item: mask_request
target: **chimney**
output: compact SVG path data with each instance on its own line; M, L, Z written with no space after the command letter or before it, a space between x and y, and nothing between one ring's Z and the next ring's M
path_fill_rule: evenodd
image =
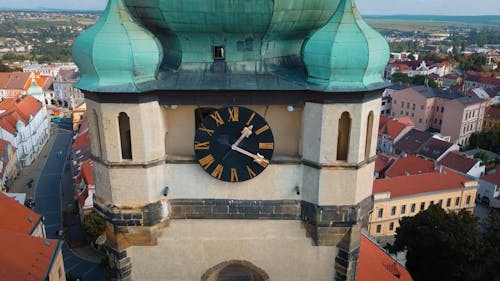
M410 173L406 171L404 172L404 176L410 176Z
M405 152L403 152L401 155L402 158L405 158L409 155Z
M440 172L438 173L443 173L443 166L440 164L436 164L436 168L435 166L436 171Z

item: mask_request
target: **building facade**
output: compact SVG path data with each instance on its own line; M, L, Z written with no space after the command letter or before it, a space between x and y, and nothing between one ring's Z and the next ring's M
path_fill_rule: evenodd
M424 173L415 175L395 177L388 179L378 179L374 181L373 193L374 199L374 208L370 217L368 230L371 236L393 236L399 224L400 219L407 216L414 216L420 211L427 209L430 205L437 204L447 211L452 211L457 212L463 209L472 212L475 205L475 201L478 185L478 181L472 181L465 177L448 170L442 169L441 172Z
M444 135L451 136L451 141L463 146L469 144L470 138L473 133L482 131L482 127L485 113L489 101L474 97L461 97L447 102L445 112L443 115L443 126L441 132Z
M0 138L9 142L16 148L17 158L21 166L30 165L36 158L46 143L50 133L49 123L45 106L38 100L32 96L28 95L15 98L9 98L0 103Z
M82 105L84 101L84 97L82 92L78 89L72 86L80 79L80 75L77 69L63 69L59 71L59 72L54 81L53 88L54 86L54 94L51 100L51 103L54 104L71 109L77 108Z
M393 155L395 151L394 144L413 128L414 126L413 122L407 117L402 117L401 119L397 120L381 116L379 124L379 128L377 144L377 153L384 153L389 155Z
M333 2L288 1L286 6L274 5L273 1L234 1L232 5L218 6L216 1L198 1L192 6L181 5L182 1L167 2L110 0L99 22L75 40L74 58L82 74L76 86L85 92L96 190L93 208L107 220L106 247L115 280L229 280L230 274L242 280L355 280L361 229L366 223L371 205L371 183L373 176L377 132L382 92L386 85L381 75L389 56L388 46L382 36L362 22L352 0ZM146 11L161 11L177 15L152 22ZM278 7L281 17L275 19Z

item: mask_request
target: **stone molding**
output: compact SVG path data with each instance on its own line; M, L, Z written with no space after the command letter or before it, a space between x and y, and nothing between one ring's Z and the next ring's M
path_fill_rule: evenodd
M320 206L306 201L296 200L243 200L221 199L165 199L142 206L105 206L94 199L94 209L109 223L113 230L107 233L114 236L113 242L118 249L123 249L136 244L147 245L154 245L159 231L165 226L169 220L192 219L235 219L258 220L299 220L303 221L309 237L313 239L316 246L336 246L350 230L353 225L360 224L365 225L374 203L371 196L356 205L344 206ZM133 227L142 231L130 231L129 227ZM126 243L120 243L120 241L129 241ZM140 235L135 238L134 233Z
M205 89L201 90L162 90L139 93L104 93L92 92L83 90L85 98L100 103L137 104L153 102L157 102L161 105L200 105L227 104L256 105L280 105L299 104L309 102L324 104L348 104L365 103L380 98L385 88L369 91L345 92L325 92L309 90L209 90Z

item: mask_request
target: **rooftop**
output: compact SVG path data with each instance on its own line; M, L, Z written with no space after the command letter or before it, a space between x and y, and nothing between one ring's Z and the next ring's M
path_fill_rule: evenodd
M499 121L500 121L500 108L498 107L488 107L486 110L485 114L485 118L493 119Z
M20 204L16 201L11 198L0 192L0 214L2 214L2 218L0 221L0 229L7 230L19 233L30 235L36 227L40 222L41 216L30 209Z
M364 235L361 235L360 250L357 269L356 281L411 281L413 280L407 269L395 260L387 253Z
M421 147L430 139L432 138L432 134L422 131L415 129L411 129L408 133L403 136L400 140L396 142L395 147L400 150L403 151L414 154L418 152Z
M48 280L48 273L53 261L60 250L62 241L39 238L6 230L0 229L0 276L2 276L2 280L9 280L13 281L18 280Z
M407 126L414 126L413 122L409 118L405 117L406 118L401 118L400 120L394 119L384 116L380 115L379 130L379 134L387 134L392 140L396 139Z
M183 0L159 1L150 0L136 1L110 0L99 21L75 40L73 56L80 69L81 78L76 87L97 92L121 92L125 93L161 90L288 90L335 92L369 91L383 88L387 85L381 77L389 56L389 48L384 38L363 21L352 0L331 1L327 0L308 1L300 0L288 0L286 4L276 5L273 0L250 1L244 0L234 0L226 5L217 5L215 0L191 1L193 5L185 5Z
M386 177L391 178L395 177L412 175L426 173L435 172L435 166L433 161L426 160L420 157L414 156L416 155L409 155L403 156L397 159L392 165L386 172Z
M423 156L437 161L444 154L455 144L434 138L432 138L425 142L424 144L416 153ZM457 149L458 151L458 146Z
M469 157L465 154L458 151L454 151L449 153L438 163L440 164L461 173L466 174L478 163L478 161Z
M480 178L483 180L494 184L496 184L499 188L500 186L500 165L499 163L496 167L496 171L494 173L486 175Z
M444 191L463 188L463 184L470 180L464 176L458 174L447 169L443 169L442 173L436 172L419 174L407 176L403 176L385 179L375 179L373 186L373 194L389 192L390 194L390 198L394 198L425 193Z
M382 154L377 154L377 158L375 162L375 172L377 172L379 173L387 169L396 159L396 158L389 156L385 154L381 153Z

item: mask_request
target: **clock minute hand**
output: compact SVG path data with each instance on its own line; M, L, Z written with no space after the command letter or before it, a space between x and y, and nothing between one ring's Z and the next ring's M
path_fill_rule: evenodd
M246 127L245 126L241 132L241 135L238 140L237 139L233 146L238 146L245 137L248 138L252 133L253 125L249 125L251 126Z
M232 144L231 148L236 151L243 154L248 156L252 158L255 162L259 163L263 162L265 163L269 163L269 160L266 159L261 155L259 153L255 154L249 152L237 146L233 145Z

